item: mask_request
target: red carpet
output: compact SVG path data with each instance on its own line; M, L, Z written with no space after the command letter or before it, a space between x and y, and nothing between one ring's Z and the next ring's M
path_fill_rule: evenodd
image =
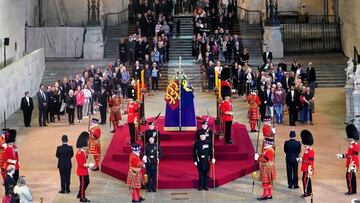
M193 162L192 157L193 141L195 137L194 132L166 132L163 130L164 118L160 117L158 121L160 132L161 147L162 147L164 154L159 166L159 189L193 188L197 187L198 172ZM232 129L232 135L233 145L224 145L223 141L215 139L215 156L216 160L215 175L216 187L232 181L250 173L258 169L258 165L253 158L255 153L249 136L245 126L239 123L234 123ZM125 182L129 166L128 161L129 154L131 150L128 144L130 139L127 124L117 129L102 162L101 172L117 178ZM210 129L214 129L214 118L211 118L209 122ZM208 185L212 188L213 184L212 173L210 173L211 180ZM142 128L147 130L147 127Z

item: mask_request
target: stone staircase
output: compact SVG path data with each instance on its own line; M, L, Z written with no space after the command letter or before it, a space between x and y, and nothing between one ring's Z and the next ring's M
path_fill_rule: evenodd
M247 48L250 55L249 64L252 66L257 66L262 65L262 56L261 35L261 28L259 24L249 24L245 22L241 21L239 23L240 31L241 47L243 48ZM234 32L236 32L235 26L234 28Z
M346 82L346 75L344 69L347 66L343 64L321 64L316 67L317 85L319 87L344 87Z
M129 24L127 23L123 23L123 24L111 26L107 26L106 30L105 31L106 36L105 39L105 43L104 58L110 58L114 59L119 57L119 48L120 39L128 36L128 30Z

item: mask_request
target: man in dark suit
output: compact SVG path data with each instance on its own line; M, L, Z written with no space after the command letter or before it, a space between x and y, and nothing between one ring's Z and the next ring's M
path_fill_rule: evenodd
M295 139L296 135L295 131L290 131L290 140L284 142L284 151L286 155L286 168L287 172L288 188L290 189L292 188L297 189L299 188L298 183L298 164L297 159L299 156L301 149L301 143Z
M5 191L5 195L9 195L10 189L9 191L10 186L15 187L16 183L15 178L14 180L13 176L15 172L15 166L13 165L9 165L6 170L5 181L4 180Z
M260 106L259 110L260 109L261 118L262 122L264 118L266 113L266 106L267 102L266 97L265 84L263 83L260 84L260 90L259 88L258 95L259 97L261 102Z
M29 93L30 92L26 91L24 96L21 101L21 110L23 111L24 123L25 127L30 127L31 121L32 112L34 107L33 106L33 101L31 97L30 98Z
M38 101L39 117L39 123L40 127L44 126L48 126L46 125L47 109L47 103L48 99L46 95L45 88L44 84L42 84L41 83L40 88L37 94Z
M107 104L108 95L104 88L102 88L101 91L101 93L98 100L99 104L99 109L101 117L101 120L100 125L105 125L106 123Z
M295 126L295 122L297 119L297 112L299 105L299 95L295 90L295 86L293 85L290 86L290 91L287 93L286 98L286 103L288 107L289 111L289 118L290 126Z
M263 53L263 60L264 64L266 64L269 58L270 61L274 60L273 59L272 52L269 51L269 47L266 47L266 51L264 52Z
M62 145L57 147L56 156L58 159L58 167L60 175L61 181L61 189L58 193L70 193L70 189L71 171L72 166L71 157L72 159L74 153L73 150L72 146L71 146L67 144L68 140L68 139L67 135L63 135L61 141L62 139Z

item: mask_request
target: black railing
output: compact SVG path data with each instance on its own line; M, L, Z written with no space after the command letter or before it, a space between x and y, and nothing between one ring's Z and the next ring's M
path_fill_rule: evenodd
M339 23L340 21L338 16L334 15L301 15L296 11L280 11L278 13L278 17L281 25L282 24L326 24Z
M129 18L129 9L126 9L119 12L111 13L109 13L105 14L104 30L106 30L108 26L114 25L118 25L123 23L128 22Z

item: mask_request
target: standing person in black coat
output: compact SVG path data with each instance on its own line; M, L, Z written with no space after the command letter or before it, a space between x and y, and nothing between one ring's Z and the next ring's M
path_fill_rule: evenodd
M298 158L301 151L301 143L295 139L296 135L295 131L290 131L290 140L284 142L284 151L286 155L286 168L287 172L288 188L290 189L292 188L297 189L299 188L298 183L298 165L297 158Z
M266 47L266 51L264 52L263 53L263 60L264 64L266 64L269 58L270 62L274 59L273 58L272 52L269 51L269 47Z
M61 189L58 193L70 193L70 189L71 171L72 165L71 158L72 158L74 154L72 146L71 146L67 144L68 140L68 139L67 135L63 135L61 139L62 141L62 145L57 147L56 156L58 159L58 166L57 166L59 170L61 182Z
M46 95L45 88L44 84L41 84L40 87L39 92L37 94L38 101L39 117L39 125L40 127L44 126L48 126L46 124L47 106L48 105L47 103L48 99Z
M312 94L315 95L316 79L316 74L315 70L312 66L312 62L309 62L306 73L306 77L307 79L308 85L310 88Z
M33 101L31 97L30 98L29 93L30 92L26 91L24 96L21 101L21 110L23 111L24 123L25 127L30 127L31 121L32 112L34 107L33 106Z
M66 112L68 113L68 117L69 125L73 125L74 123L75 110L76 104L76 97L74 96L74 92L75 91L71 90L70 89L68 97L66 99Z
M125 43L124 44L124 39L121 39L121 42L119 44L119 56L120 62L124 64L127 60L127 47ZM118 67L121 64L117 64Z
M4 181L5 191L5 195L9 195L10 193L10 186L15 187L16 183L16 182L13 176L14 176L15 172L15 166L13 165L9 165L6 170L5 180Z
M295 86L293 85L291 85L290 90L287 94L286 97L286 103L288 107L289 111L289 118L290 126L295 126L295 123L297 119L297 111L299 107L299 95L295 90Z
M265 84L263 83L260 84L260 90L259 88L258 95L259 97L261 102L259 110L260 110L261 120L263 121L266 114L266 108L267 100L266 95Z
M107 104L108 95L104 88L102 88L101 91L101 93L99 97L99 107L101 118L100 126L101 125L105 125L106 123Z

